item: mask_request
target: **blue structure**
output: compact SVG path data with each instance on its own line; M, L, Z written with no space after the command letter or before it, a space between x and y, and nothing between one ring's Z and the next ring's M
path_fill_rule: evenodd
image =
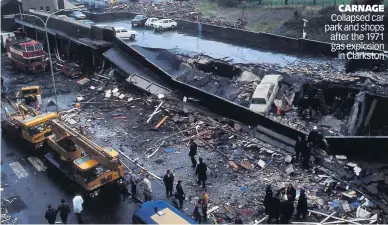
M133 223L148 224L159 224L151 218L159 211L163 211L164 209L168 209L172 211L175 215L181 218L187 222L189 224L197 224L193 219L183 213L167 202L163 200L155 200L157 201L145 202L142 204L140 209L136 211L133 215Z

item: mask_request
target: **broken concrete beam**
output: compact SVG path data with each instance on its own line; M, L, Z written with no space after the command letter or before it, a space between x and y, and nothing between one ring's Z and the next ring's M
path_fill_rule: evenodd
M275 139L290 146L295 146L296 142L296 141L289 138L283 135L277 133L273 131L262 126L258 125L257 127L257 131L258 131Z
M355 135L357 131L357 119L359 118L363 118L361 114L361 117L359 117L359 112L360 104L362 104L365 100L365 92L361 92L356 95L356 96L354 104L351 110L351 112L348 121L348 135Z

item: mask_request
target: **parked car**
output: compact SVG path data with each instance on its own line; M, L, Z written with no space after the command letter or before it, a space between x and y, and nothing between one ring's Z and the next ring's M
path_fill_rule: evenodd
M148 27L153 27L153 24L160 19L156 18L148 18L146 22L145 21L145 26Z
M91 25L94 25L95 23L93 21L89 20L78 20L79 22Z
M78 20L83 19L87 18L85 17L87 16L79 11L74 11L72 12L71 12L70 16Z
M255 112L260 113L266 114L270 110L271 106L275 99L279 90L279 81L281 81L282 77L281 75L268 75L264 76L260 83L256 88L253 94L250 105L249 109Z
M153 27L160 30L169 29L173 29L177 26L177 22L173 21L175 20L169 19L162 19L153 23Z
M144 26L146 21L147 21L148 17L144 15L136 15L134 19L131 22L131 23L133 27L136 26Z
M69 17L65 15L58 15L58 17L64 19L68 19Z
M135 38L137 34L137 32L133 30L128 30L122 27L115 27L112 29L114 29L116 33L116 37L120 38L121 39L135 39Z
M73 63L66 63L68 64L64 64L61 70L63 74L67 77L72 78L76 78L81 76L82 74L80 67L77 64Z

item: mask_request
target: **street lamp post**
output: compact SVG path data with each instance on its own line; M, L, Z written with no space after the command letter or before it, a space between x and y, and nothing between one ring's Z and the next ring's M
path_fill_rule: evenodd
M19 15L24 16L30 16L38 19L44 24L46 37L47 46L48 50L50 66L52 81L54 90L56 109L57 113L59 112L58 110L58 106L56 89L55 80L54 76L52 60L50 46L49 40L47 27L47 23L50 17L55 14L64 11L68 10L66 9L63 9L59 10L50 14L46 19L46 21L43 21L43 19L35 15L19 13ZM16 13L15 15L17 15Z

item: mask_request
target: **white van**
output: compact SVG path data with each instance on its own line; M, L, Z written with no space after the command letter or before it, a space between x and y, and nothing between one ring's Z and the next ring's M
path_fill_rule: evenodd
M135 39L137 32L132 30L128 30L123 27L113 27L114 31L115 29L116 37L117 37L121 39Z
M282 77L281 75L268 75L264 76L260 83L256 88L253 94L250 105L249 109L255 112L264 114L266 113L270 110L271 106L275 99L279 90L279 86L278 82L281 81Z

